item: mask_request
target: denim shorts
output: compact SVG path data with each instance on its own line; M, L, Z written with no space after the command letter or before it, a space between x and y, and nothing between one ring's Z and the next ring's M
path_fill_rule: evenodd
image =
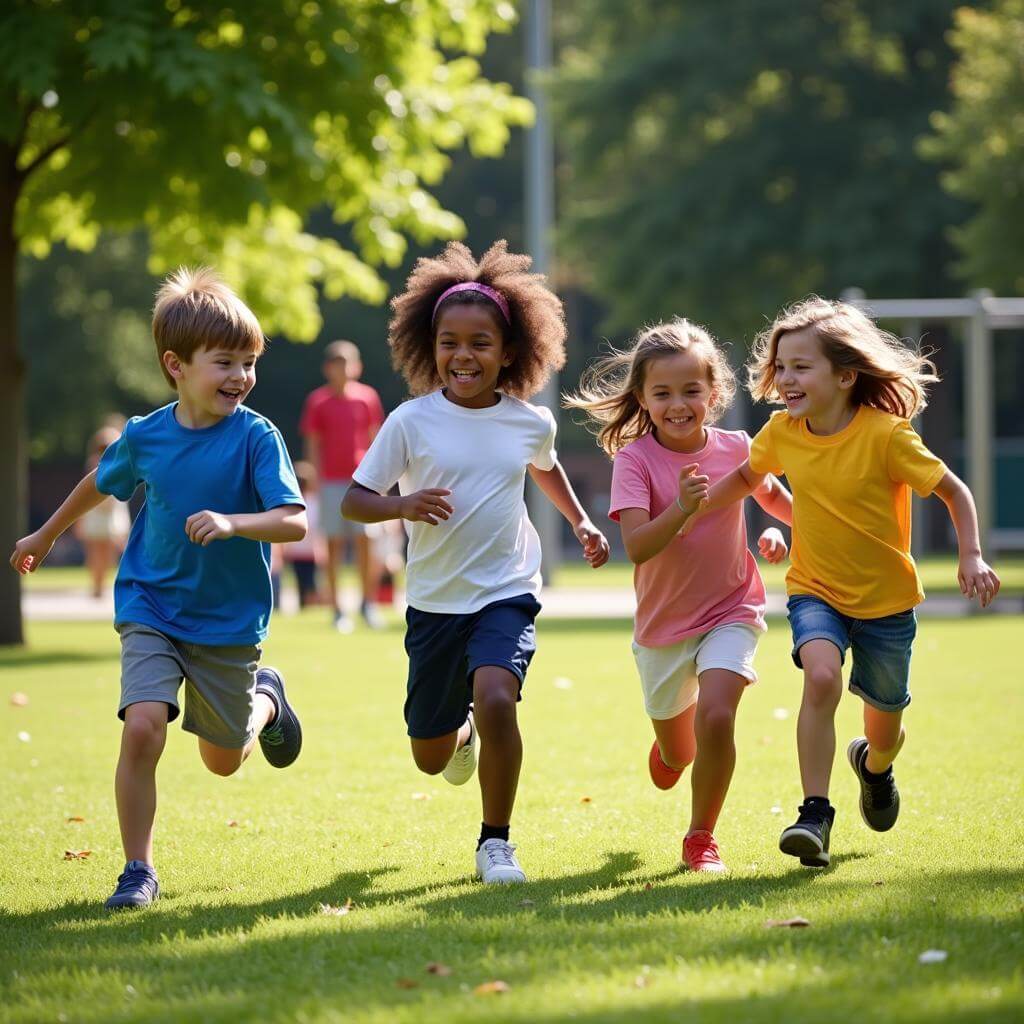
M521 690L527 670L536 648L534 620L542 605L532 594L524 594L494 602L475 612L464 614L431 613L409 607L406 613L407 627L405 645L409 660L409 678L404 712L409 736L419 739L435 738L457 730L465 720L472 697L473 673L481 667L494 666L506 669L518 678Z
M852 650L852 668L848 689L873 707L886 712L900 711L910 703L909 682L910 659L917 626L914 609L874 619L856 619L843 614L818 597L800 594L788 598L787 607L793 638L792 658L801 669L800 648L812 639L828 639L838 648L842 664L848 647Z

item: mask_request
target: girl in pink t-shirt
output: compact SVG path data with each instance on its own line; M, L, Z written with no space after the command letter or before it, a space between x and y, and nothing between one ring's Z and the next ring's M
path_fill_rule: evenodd
M695 871L725 871L713 834L735 766L734 721L743 688L756 680L752 660L764 623L765 590L749 550L741 503L698 518L686 538L679 532L706 496L709 485L746 462L751 440L744 431L725 431L709 426L730 404L736 381L725 355L705 329L681 319L642 330L629 350L612 354L587 372L579 393L568 398L567 405L585 410L596 424L600 445L614 458L610 515L620 523L626 553L635 564L637 608L633 648L655 737L648 760L652 782L663 790L675 785L686 766L692 763L692 812L682 851L683 864ZM789 525L791 495L770 475L753 495L763 509ZM771 527L759 537L759 552L772 564L787 556L787 547L780 530Z

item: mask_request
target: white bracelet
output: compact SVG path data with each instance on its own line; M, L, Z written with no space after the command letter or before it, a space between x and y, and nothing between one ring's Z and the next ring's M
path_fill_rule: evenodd
M675 502L679 510L684 513L684 515L688 516L691 514L690 511L685 508L680 504L679 498L677 495Z

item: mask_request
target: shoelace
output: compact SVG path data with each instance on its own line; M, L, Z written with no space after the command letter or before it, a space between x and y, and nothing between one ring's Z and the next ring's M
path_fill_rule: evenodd
M485 847L486 852L490 866L502 866L515 867L516 865L512 854L516 848L514 845L501 841L497 843L488 843Z
M271 745L280 745L284 740L284 733L282 723L279 721L272 726L265 727L260 738L265 742Z
M720 853L713 837L702 838L704 837L687 837L687 842L688 850L692 850L696 846L696 858L699 863L706 863L710 862L717 863L721 861Z
M144 868L137 868L124 871L118 878L118 884L114 895L122 895L145 882L152 887L154 880L152 874Z
M892 803L894 798L894 779L891 772L879 782L866 782L870 804L874 807L878 806L885 807Z

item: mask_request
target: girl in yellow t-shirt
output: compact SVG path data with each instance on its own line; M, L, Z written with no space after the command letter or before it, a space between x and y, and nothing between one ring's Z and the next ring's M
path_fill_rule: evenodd
M914 608L924 597L910 549L910 487L923 497L935 492L947 506L958 537L960 590L986 607L999 591L999 578L982 558L974 501L966 485L926 448L908 421L925 406L927 386L937 380L932 363L884 331L856 307L815 297L787 308L756 341L747 375L754 398L784 404L754 438L748 461L710 489L707 510L723 506L752 492L769 473L786 475L793 497L792 567L787 574L788 612L793 635L792 660L804 671L804 691L798 720L797 741L804 798L797 821L782 832L779 849L813 868L829 864L829 836L835 813L827 798L836 742L833 718L842 692L842 667L848 647L853 654L849 688L864 701L864 736L852 740L846 753L860 784L860 810L866 825L877 831L888 831L897 821L900 802L891 767L905 739L902 712L909 703L909 663L916 626Z

